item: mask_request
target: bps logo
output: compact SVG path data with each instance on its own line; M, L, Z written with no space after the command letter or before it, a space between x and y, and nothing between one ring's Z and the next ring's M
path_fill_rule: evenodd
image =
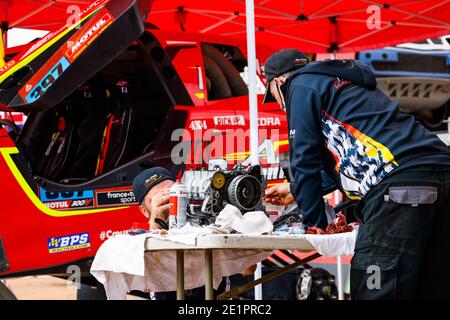
M66 236L54 237L48 239L48 247L49 253L57 253L76 250L83 249L91 247L89 233L82 233L76 234Z

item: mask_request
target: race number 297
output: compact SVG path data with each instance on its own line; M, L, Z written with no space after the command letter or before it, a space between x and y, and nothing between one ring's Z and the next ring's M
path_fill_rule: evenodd
M70 64L67 59L64 57L55 64L55 65L42 79L31 91L26 97L27 103L31 103L35 101L41 97L61 75L67 68Z

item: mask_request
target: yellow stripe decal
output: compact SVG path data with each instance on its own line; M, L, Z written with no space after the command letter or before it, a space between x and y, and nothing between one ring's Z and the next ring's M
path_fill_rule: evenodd
M76 23L71 26L63 32L62 32L47 43L46 43L41 47L37 49L27 57L23 60L19 62L10 69L0 76L0 84L8 77L13 73L21 68L26 65L33 60L59 40L83 22L94 14L98 12L103 7L101 7L85 17Z
M129 208L126 206L122 207L97 209L82 210L64 211L59 211L51 209L44 205L33 191L26 181L23 176L18 169L11 157L11 154L15 154L19 153L17 148L13 147L7 148L0 148L0 152L4 158L6 163L21 187L26 194L37 208L42 212L47 215L55 217L64 217L80 215L87 214L91 214L124 209Z
M289 144L289 141L287 140L281 140L279 141L275 141L274 144L274 149L277 150L278 150L280 146L287 145Z
M2 68L5 64L4 58L5 56L5 49L3 43L3 34L1 30L0 31L0 68Z

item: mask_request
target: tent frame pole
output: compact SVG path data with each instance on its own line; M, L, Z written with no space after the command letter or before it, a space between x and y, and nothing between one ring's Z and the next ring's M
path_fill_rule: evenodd
M255 165L259 164L259 152L258 143L259 139L258 132L258 116L257 93L256 87L257 81L256 56L255 33L254 0L246 0L246 20L247 42L247 55L249 75L249 110L250 132L250 150L251 164ZM262 300L262 286L260 284L255 287L255 300ZM262 267L261 263L258 263L254 276L256 281L262 277Z

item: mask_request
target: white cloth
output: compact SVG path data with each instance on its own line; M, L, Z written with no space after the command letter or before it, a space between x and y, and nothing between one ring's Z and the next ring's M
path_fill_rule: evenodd
M339 233L340 234L320 235L308 234L300 235L304 238L306 238L317 251L319 253L323 256L333 257L342 256L349 256L353 255L354 251L357 233L357 228L351 232Z
M159 251L145 252L145 238L150 237L163 238L158 235L141 234L136 236L122 235L111 238L104 242L98 251L91 267L91 272L96 279L104 285L108 299L126 299L126 294L132 290L147 292L176 291L176 251ZM220 284L222 277L240 273L250 266L267 258L273 251L251 250L214 250L213 257L213 265L214 275L213 284L216 289ZM184 259L185 269L185 289L193 289L204 285L204 250L186 250ZM186 243L192 241L193 236L186 234L167 237L167 239L175 237L178 242Z
M259 211L247 212L246 214L242 215L239 209L232 205L227 204L223 210L219 214L216 219L215 223L223 226L230 227L234 230L241 233L246 234L260 234L269 233L273 231L273 224L263 211Z
M178 230L171 230L170 234L163 236L156 234L143 234L134 236L126 235L121 235L111 238L104 242L97 252L90 271L105 288L108 299L126 299L127 292L134 290L145 292L176 291L176 251L161 251L145 252L145 239L150 237L192 245L196 245L198 237L213 233L228 233L229 229L223 226L194 227L189 224ZM217 250L213 253L214 287L218 287L223 277L239 273L243 271L248 267L265 259L272 254L272 251L252 250ZM352 232L330 235L292 235L292 237L299 237L306 238L322 256L344 256L353 254L357 231ZM204 250L186 250L184 259L185 265L185 289L193 289L204 285Z

